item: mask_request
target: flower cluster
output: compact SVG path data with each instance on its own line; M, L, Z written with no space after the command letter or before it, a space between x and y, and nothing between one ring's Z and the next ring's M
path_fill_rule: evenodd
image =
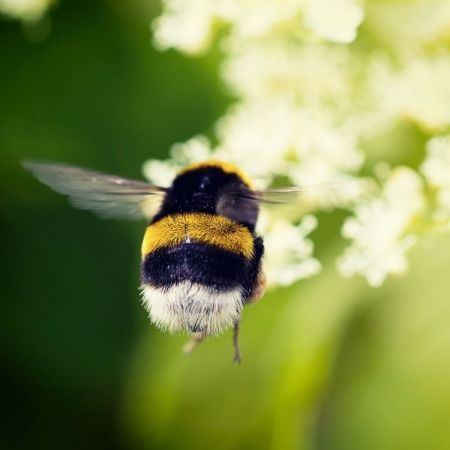
M165 11L157 20L154 27L156 44L159 48L175 47L187 53L198 53L208 49L213 37L213 32L217 24L228 24L231 28L231 35L241 41L250 41L267 37L288 31L300 32L298 23L302 22L303 30L334 42L349 43L355 38L357 28L361 22L364 14L360 3L356 0L341 0L339 3L333 0L286 0L279 2L272 0L217 0L213 1L205 0L164 0Z
M317 220L314 216L310 215L305 216L297 226L293 226L289 221L277 217L269 220L267 214L262 214L259 226L260 231L265 237L265 246L266 254L270 256L266 258L264 270L265 270L269 287L278 285L285 286L289 285L299 279L307 278L320 272L321 267L319 262L312 256L313 250L313 245L311 240L306 237L317 227Z
M414 229L429 229L431 225L450 221L450 137L444 135L450 128L450 56L449 52L450 4L445 0L382 1L368 0L363 4L357 0L288 0L281 2L273 0L163 0L163 12L153 25L155 45L161 49L174 48L190 55L208 51L217 31L223 28L220 44L225 56L221 69L222 80L238 99L218 121L215 132L218 143L213 149L205 136L198 136L174 146L167 161L146 161L144 172L153 182L168 183L183 164L213 157L234 163L254 177L262 189L282 179L291 185L306 187L297 211L288 218L263 215L263 230L267 244L266 271L272 284L286 285L317 273L321 267L313 256L313 245L307 234L316 226L315 211L345 208L351 216L342 223L342 236L352 242L337 263L342 275L362 274L372 286L379 286L388 274L403 272L407 266L405 253L419 237ZM388 133L413 127L427 139L426 149L418 147L410 150L425 158L420 171L402 166L388 170L381 179L369 174L382 153L384 165L391 163L389 156L367 144ZM428 227L416 226L424 221ZM408 153L400 147L399 154Z
M437 136L431 139L427 144L427 156L422 165L421 169L429 184L436 194L436 208L434 214L434 219L440 222L446 223L450 222L450 135L444 136Z
M425 204L420 177L411 169L404 167L398 167L390 173L388 178L378 196L359 203L354 210L354 216L344 222L342 232L345 237L352 240L352 244L348 247L339 262L339 269L344 276L350 276L356 273L364 275L372 286L380 286L388 273L403 273L407 267L407 263L404 253L416 242L416 235L408 231L414 220L423 210Z

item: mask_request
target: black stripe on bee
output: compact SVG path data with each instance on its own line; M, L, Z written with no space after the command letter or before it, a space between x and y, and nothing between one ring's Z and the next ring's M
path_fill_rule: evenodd
M213 291L226 291L238 287L248 285L251 265L251 261L241 255L227 251L211 245L199 243L185 243L176 246L157 249L145 256L141 266L141 277L143 283L160 288L165 288L184 281L189 281L210 287Z

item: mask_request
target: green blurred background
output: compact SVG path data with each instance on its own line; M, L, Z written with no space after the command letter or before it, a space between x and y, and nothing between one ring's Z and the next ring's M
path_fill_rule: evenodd
M180 352L184 339L163 334L151 327L138 296L139 248L145 224L99 220L89 213L69 208L67 200L37 182L17 164L23 158L63 161L131 177L141 177L141 162L150 157L166 158L169 146L199 133L209 133L232 99L218 80L219 53L191 60L172 52L158 53L151 47L149 22L159 12L159 4L138 0L66 1L61 2L40 22L31 26L3 18L0 22L0 187L2 252L0 330L0 449L232 449L417 450L450 448L450 284L450 237L429 236L411 254L411 270L405 278L389 280L380 290L369 289L361 279L343 280L337 275L333 261L345 245L336 235L338 214L325 214L313 237L325 271L315 278L268 294L261 303L245 311L242 335L243 365L232 366L231 334L209 340L187 359Z

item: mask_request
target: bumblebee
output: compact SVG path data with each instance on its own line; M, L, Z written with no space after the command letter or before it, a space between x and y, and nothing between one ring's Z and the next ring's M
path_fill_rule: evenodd
M62 164L50 164L35 162L23 162L24 167L32 172L36 178L58 192L68 195L74 207L91 210L104 217L137 219L146 218L148 222L141 248L141 285L142 301L149 314L151 322L161 329L172 333L184 331L193 336L184 349L189 352L206 337L218 334L233 326L234 362L240 362L239 325L244 306L261 298L265 289L265 277L261 265L264 252L263 240L255 231L260 205L268 192L257 191L250 178L235 166L219 161L208 161L185 167L176 177L170 187L163 187Z

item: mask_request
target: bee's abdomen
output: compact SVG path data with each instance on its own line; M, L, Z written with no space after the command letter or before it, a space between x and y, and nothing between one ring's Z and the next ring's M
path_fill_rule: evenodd
M175 246L160 248L151 252L145 256L141 266L142 289L143 301L153 323L163 329L174 332L183 330L189 332L199 332L205 335L214 335L233 325L239 320L245 300L245 287L248 283L249 261L244 256L202 243L184 243Z
M148 254L143 260L141 270L142 282L158 288L165 288L184 281L188 281L207 286L214 291L226 291L245 284L246 280L248 261L244 256L234 253L206 244L190 242L170 247L160 248Z
M224 217L210 214L188 213L164 217L148 227L143 242L141 272L143 300L153 322L160 327L172 331L184 330L192 332L200 332L206 335L216 334L234 324L239 318L246 299L254 251L254 237L246 227Z

